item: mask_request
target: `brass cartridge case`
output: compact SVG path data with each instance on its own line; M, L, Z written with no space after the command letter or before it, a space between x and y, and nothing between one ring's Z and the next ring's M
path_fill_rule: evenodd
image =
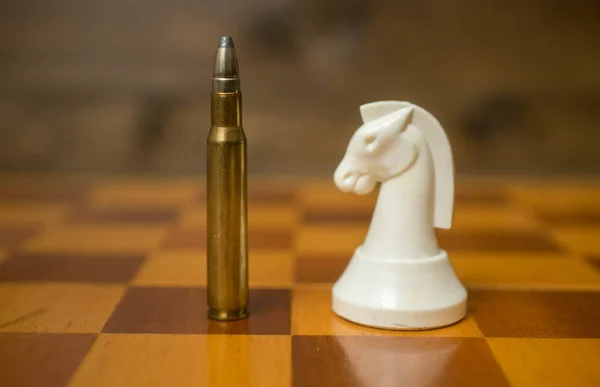
M224 74L218 72L226 67L216 63L211 96L211 125L207 140L207 297L209 318L220 320L234 320L244 318L248 315L249 294L248 283L247 208L247 149L246 138L242 124L242 96L237 78L237 61L228 57L236 54L221 54L217 53L216 62L221 57L235 61L235 71ZM222 47L222 37L218 50L227 49L232 51L234 47Z

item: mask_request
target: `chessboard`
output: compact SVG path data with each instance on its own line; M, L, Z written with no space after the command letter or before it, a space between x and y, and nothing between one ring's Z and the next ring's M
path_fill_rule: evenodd
M241 386L581 386L600 386L600 184L591 181L457 180L453 228L437 231L440 245L449 252L454 269L469 291L468 317L450 327L421 331L385 331L355 325L334 315L330 307L331 287L366 234L377 193L361 196L339 192L330 180L261 179L249 177L249 232L250 318L226 323L206 319L205 195L203 178L170 179L50 176L3 176L0 182L0 387Z

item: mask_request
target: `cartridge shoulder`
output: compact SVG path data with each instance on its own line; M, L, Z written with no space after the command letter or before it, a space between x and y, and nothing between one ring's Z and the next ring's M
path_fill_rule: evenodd
M244 131L242 127L231 127L211 126L208 137L208 142L216 143L233 142L245 142L246 140Z

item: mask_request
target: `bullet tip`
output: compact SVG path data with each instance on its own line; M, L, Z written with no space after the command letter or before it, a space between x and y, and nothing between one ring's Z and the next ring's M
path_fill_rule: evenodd
M221 37L218 43L218 48L234 48L234 46L232 38L228 36L225 36Z
M231 37L227 36L222 36L219 41L218 48L216 49L213 76L213 91L218 92L235 92L239 91L239 75L238 64L235 49Z

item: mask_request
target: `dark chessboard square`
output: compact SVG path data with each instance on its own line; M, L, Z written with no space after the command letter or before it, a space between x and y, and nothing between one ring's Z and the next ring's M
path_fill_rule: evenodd
M346 256L335 257L301 256L296 260L295 271L295 281L298 283L334 283L338 279L345 269L349 261L350 257Z
M16 185L6 184L0 190L0 201L7 200L12 202L47 203L55 203L59 202L72 203L81 201L85 196L87 189L84 183L71 183L61 182L57 183L55 179L53 184L43 184L39 183L33 186L29 185Z
M168 235L161 245L161 247L169 249L206 248L206 230L201 228L175 228L170 230Z
M293 205L296 195L294 188L284 188L280 186L274 187L249 187L247 195L249 204L260 204L264 203L271 204L288 204ZM205 205L207 199L206 192L201 192L198 197L201 204Z
M216 321L209 321L208 328L208 334L242 334L265 335L288 335L291 331L291 292L286 289L250 289L250 296L249 315L247 319L224 323Z
M373 208L355 207L357 208L338 208L332 207L326 209L322 208L316 209L312 208L308 208L304 211L302 220L304 224L326 224L330 223L334 224L336 223L340 224L349 223L367 223L371 221L373 214Z
M315 208L311 207L305 208L302 214L302 220L304 224L342 224L353 223L368 224L372 219L375 203L369 206L360 205L334 206ZM499 188L483 189L479 187L476 189L467 189L458 187L455 197L456 205L468 204L501 205L509 202L505 191Z
M509 202L509 198L505 188L498 186L493 186L478 185L474 187L470 187L458 184L457 183L454 197L455 203L459 205L464 203L473 204L501 204Z
M209 320L207 316L206 297L206 290L202 288L190 288L134 287L129 290L105 326L103 332L108 333L142 333L187 334L267 334L276 335L290 333L290 298L289 290L279 289L251 289L250 296L249 318L233 322L223 323Z
M293 236L291 230L276 230L254 229L248 229L248 243L249 249L273 249L284 250L291 249L293 245ZM194 228L192 229L175 229L171 230L167 238L163 243L161 247L168 249L206 248L206 230L202 228Z
M128 282L138 270L145 257L141 255L113 256L86 256L71 254L19 254L14 255L0 265L0 281L58 281L65 282L70 281L81 282Z
M577 209L561 210L545 210L537 212L537 216L546 223L553 225L560 225L595 226L600 225L600 210L591 208L583 208L576 210Z
M165 288L135 287L129 289L109 319L103 330L106 333L170 333L174 334L185 333L204 333L206 329L205 291L198 288Z
M596 268L600 271L600 255L592 255L586 257L588 261L589 262Z
M248 238L248 245L250 250L255 249L290 250L293 246L293 235L291 230L262 230L258 229L253 231L250 228Z
M284 189L280 188L276 189L266 189L250 188L248 192L248 198L249 202L255 203L286 204L293 204L295 197L295 193L293 189Z
M488 251L507 252L511 251L526 252L561 252L561 249L548 238L541 234L533 232L505 231L496 230L490 231L472 231L454 230L436 230L440 245L450 252L455 251L466 251L470 250L481 251Z
M63 333L59 334L15 333L0 333L0 385L8 387L62 387L66 385L85 355L91 347L96 337L94 334L71 334Z
M464 387L485 385L490 387L510 385L484 339L480 338L393 337L380 336L293 336L292 341L293 387L324 386L367 386L371 387L388 386L457 386Z
M469 295L474 317L482 333L487 337L546 338L600 338L600 291L544 291L472 290Z
M18 248L28 239L35 235L41 228L37 226L33 227L22 227L24 226L12 227L2 226L0 229L0 249L13 250Z
M69 222L80 223L166 223L174 221L177 217L179 212L178 208L149 208L145 207L139 208L132 207L122 208L110 208L94 209L84 208L76 210L68 219Z

